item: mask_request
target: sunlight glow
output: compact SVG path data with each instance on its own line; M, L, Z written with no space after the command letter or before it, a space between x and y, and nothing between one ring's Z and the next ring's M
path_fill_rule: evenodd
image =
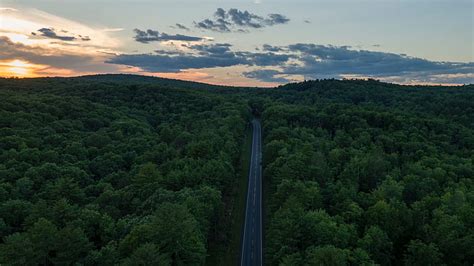
M32 64L26 61L16 59L14 60L4 62L0 62L0 76L7 77L34 77L36 76L34 72L34 71L43 67L44 66Z

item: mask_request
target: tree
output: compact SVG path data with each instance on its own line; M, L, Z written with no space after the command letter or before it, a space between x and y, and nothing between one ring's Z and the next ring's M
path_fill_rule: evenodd
M54 248L56 251L56 256L52 258L52 262L55 264L69 265L80 261L85 258L88 253L92 248L92 243L90 243L87 237L84 232L81 228L75 228L68 226L58 231L57 240L55 243Z
M205 257L205 249L204 238L199 230L197 222L185 207L176 204L164 203L149 220L149 222L139 225L132 230L124 239L120 245L120 249L123 254L133 254L137 246L142 243L150 243L155 245L159 249L161 254L166 254L172 259L173 263L198 264L203 262Z
M349 264L349 251L347 250L337 248L331 245L324 245L326 246L309 247L306 253L305 265L311 265L332 266L343 266Z
M368 228L363 237L358 242L358 246L369 253L369 254L374 261L383 265L390 265L391 261L391 256L393 245L391 241L388 237L386 233L376 226L371 226L373 227Z
M122 264L122 265L126 266L130 265L147 266L157 265L158 266L163 266L172 265L172 261L168 254L161 254L159 247L153 244L149 243L145 243L134 250L130 257L126 258Z
M404 261L406 265L428 265L426 266L442 265L441 259L442 255L439 251L435 244L431 243L430 244L426 244L418 240L411 240L407 248L407 252L406 252Z

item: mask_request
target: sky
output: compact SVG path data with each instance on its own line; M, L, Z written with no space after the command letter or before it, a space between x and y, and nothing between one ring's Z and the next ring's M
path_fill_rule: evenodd
M7 77L75 76L102 73L124 73L156 76L235 86L271 86L310 79L333 78L372 78L402 84L474 84L474 9L472 0L333 0L329 1L311 0L254 0L244 1L204 0L164 0L160 1L142 0L131 1L119 0L0 0L0 76Z

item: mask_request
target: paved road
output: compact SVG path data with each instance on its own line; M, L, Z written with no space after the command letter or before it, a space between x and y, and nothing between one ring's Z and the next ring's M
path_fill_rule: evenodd
M245 221L241 251L241 265L262 265L262 186L261 153L261 125L259 120L255 119L252 121L253 129L253 135L251 159L248 182L248 187L246 205Z

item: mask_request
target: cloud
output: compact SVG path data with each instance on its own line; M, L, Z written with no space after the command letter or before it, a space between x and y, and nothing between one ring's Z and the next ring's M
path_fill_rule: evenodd
M298 43L287 47L289 51L299 54L303 66L293 66L286 68L286 72L302 74L310 76L325 75L333 75L354 74L378 76L384 76L403 75L409 73L423 73L427 72L432 73L469 73L473 71L473 63L436 62L414 57L392 53L363 50L351 50L349 46L330 46Z
M14 8L6 7L0 7L0 11L5 12L17 12L18 10Z
M72 36L58 35L54 29L52 28L42 28L38 30L38 31L40 35L41 36L52 39L56 39L64 41L71 41L76 40L76 37ZM38 35L34 32L30 33L35 36Z
M265 81L268 82L285 83L289 81L288 79L281 77L276 77L277 75L281 75L281 72L274 70L262 69L264 70L257 70L246 72L243 73L244 76L248 78Z
M117 32L122 31L125 29L123 28L106 28L102 29L102 31L107 32Z
M232 24L222 19L218 19L215 21L214 21L210 19L206 19L200 22L195 22L195 26L198 28L219 32L229 32L232 30L228 27Z
M135 34L134 38L137 42L146 43L152 42L173 41L187 41L191 42L196 41L201 41L205 38L184 35L178 34L174 35L170 35L166 33L161 33L157 31L149 29L145 31L138 29L134 29Z
M217 43L215 44L200 44L188 46L187 47L193 50L197 51L202 55L220 55L233 54L229 48L233 46L232 45L227 43Z
M214 14L214 18L205 19L199 22L194 23L197 28L214 31L221 32L244 32L251 28L255 29L262 28L279 24L285 24L291 21L287 17L281 14L270 14L264 17L251 13L247 11L243 11L233 8L232 8L227 11L219 7Z
M382 80L388 82L404 84L424 84L428 85L451 84L474 84L474 73L446 74L431 74L427 73L426 75L410 74L405 75L401 76L395 76L383 77Z
M27 62L31 64L43 66L33 71L32 75L46 76L67 75L74 75L98 73L105 73L118 72L121 68L120 66L104 64L105 58L111 56L104 54L100 55L99 53L80 54L72 51L67 51L35 45L27 45L17 42L11 41L8 37L0 36L0 61L6 62L15 60L19 60Z
M232 45L225 43L218 43L216 44L207 44L185 45L183 46L189 50L188 54L178 50L175 53L168 51L157 50L155 54L122 54L107 60L107 63L120 64L130 66L139 67L147 71L154 72L174 72L191 69L196 69L220 67L225 67L241 65L254 66L271 66L285 63L291 56L286 54L266 53L257 53L241 51L235 52L230 49Z
M322 45L302 43L292 44L292 45L276 47L268 45L264 45L263 50L272 51L279 51L289 55L294 62L293 64L275 64L274 66L280 69L276 72L261 72L255 71L247 74L247 76L251 76L262 81L274 81L277 75L301 75L306 79L329 78L329 77L340 78L348 76L359 77L365 77L384 78L392 80L407 80L407 78L427 82L431 82L447 80L447 75L451 75L450 80L467 81L473 82L474 63L440 62L432 61L400 54L363 50L354 50L349 46L342 46Z
M154 54L122 54L109 59L107 63L117 64L138 67L146 71L153 72L171 73L191 69L199 69L217 67L225 67L243 64L248 64L245 58L239 56L230 50L231 45L226 43L218 43L216 44L205 44L183 45L183 47L190 51L186 53L179 50L172 51L156 50Z
M289 59L293 57L293 55L289 54L281 54L270 52L261 53L247 52L236 52L236 54L240 57L245 58L249 65L256 66L280 66L285 64Z
M264 44L262 47L262 48L264 51L279 52L283 50L281 47L269 45L270 44Z
M86 36L78 35L81 40L84 41L90 41L91 40L89 36Z
M280 14L269 14L267 19L265 19L266 24L272 26L270 25L285 24L287 23L291 20L286 17Z
M208 56L178 55L174 56L158 54L123 54L107 60L106 63L119 64L138 67L146 71L153 72L177 72L188 69L197 69L217 67L223 67L232 66L245 63L242 59L234 56L224 57L214 56L212 55Z
M103 63L107 58L116 54L121 42L116 38L109 36L107 31L102 28L95 28L33 8L20 8L15 12L1 12L0 43L0 60L6 64L20 60L24 63L25 69L29 69L27 76L67 76L97 73L116 73L122 70L124 66L108 64ZM3 69L2 75L9 76L8 69Z
M38 64L55 66L61 68L68 68L72 66L79 66L93 60L93 56L86 56L70 54L64 54L60 52L37 46L24 45L24 44L12 42L9 38L0 35L0 60L16 59L20 59L25 61L32 62Z
M205 43L204 44L182 45L185 51L169 51L157 50L155 54L123 54L109 59L107 63L120 64L141 68L146 71L167 73L184 71L192 69L201 69L221 67L231 67L244 66L253 70L241 72L244 77L265 82L281 83L292 81L297 77L308 79L357 77L364 78L370 77L393 82L405 83L409 80L432 83L454 83L458 82L472 83L474 76L474 63L437 62L400 54L363 50L357 50L350 46L343 46L323 45L308 43L297 43L284 46L274 46L266 43L258 52L242 51L233 51L230 43Z
M65 18L59 17L37 9L31 8L20 8L15 12L1 12L1 19L0 36L6 36L16 42L20 42L24 44L47 46L53 42L62 43L53 45L57 49L69 50L72 49L68 44L78 44L74 52L81 52L78 48L82 48L83 53L92 53L100 47L100 49L114 49L120 47L120 40L114 37L109 36L107 32L99 28L97 29Z
M216 12L216 17L223 19L229 19L236 25L243 27L259 28L263 27L262 20L263 22L263 18L254 14L250 13L247 11L241 11L237 9L233 8L228 10L227 13L221 8L219 8Z
M39 37L43 37L49 39L55 39L63 41L73 41L78 40L87 41L91 41L91 38L88 36L84 36L79 34L77 35L70 35L72 34L67 35L59 35L55 29L53 28L41 28L36 31L38 32L31 32L31 35L34 36ZM66 30L63 30L59 31L63 34L65 33L67 34L69 32Z
M179 23L177 23L175 24L176 28L184 30L189 31L190 29L184 25Z

